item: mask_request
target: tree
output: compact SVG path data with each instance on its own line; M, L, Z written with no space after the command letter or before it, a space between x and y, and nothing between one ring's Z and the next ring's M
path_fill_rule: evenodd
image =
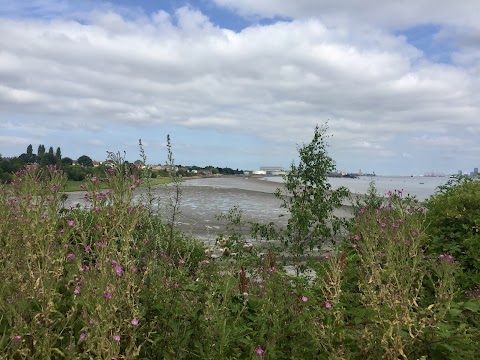
M45 153L45 146L41 144L38 146L37 155L38 157L39 155L39 157Z
M49 149L48 153L52 155L54 155L54 152L53 147L49 147Z
M73 164L73 160L69 157L65 157L61 159L61 163L64 165L71 165Z
M60 161L61 161L62 156L61 155L61 151L60 147L57 147L56 151L55 156L59 162Z
M40 157L40 165L42 166L55 165L57 162L57 160L54 155L49 152L44 154Z
M282 202L282 206L291 212L284 235L284 245L294 255L299 256L304 255L306 250L320 249L327 241L335 242L335 236L341 228L342 220L333 215L333 211L341 206L343 201L349 194L348 189L344 187L332 190L327 178L329 174L335 170L335 164L332 158L328 155L326 150L327 144L325 140L327 128L326 124L321 127L315 126L314 137L310 143L299 148L299 165L292 164L289 172L284 176L285 184L285 194L279 188L275 194Z
M85 167L93 167L93 162L91 158L86 155L81 155L77 160L78 164Z
M27 152L23 154L20 155L20 158L26 163L35 163L37 158L35 154L33 154L33 148L31 144L29 144L27 148Z

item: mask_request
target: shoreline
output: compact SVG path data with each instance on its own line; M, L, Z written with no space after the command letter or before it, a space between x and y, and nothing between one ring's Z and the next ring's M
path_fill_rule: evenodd
M273 195L277 188L282 188L283 184L266 180L262 178L247 178L236 176L224 176L212 178L187 179L181 184L182 196L176 224L184 233L205 242L210 243L215 241L216 237L224 231L227 224L225 220L217 220L216 215L225 214L236 205L242 213L242 220L248 222L257 222L263 224L273 223L277 226L282 227L286 226L289 213L280 206L282 202ZM168 216L167 206L169 197L173 189L171 185L153 185L152 190L155 198L154 205L164 219ZM78 191L67 193L66 207L76 206L76 204L85 205L85 192ZM339 217L350 218L353 214L351 204L345 204L333 213ZM147 192L147 188L137 188L134 192L134 201L139 201ZM250 242L250 225L240 231Z

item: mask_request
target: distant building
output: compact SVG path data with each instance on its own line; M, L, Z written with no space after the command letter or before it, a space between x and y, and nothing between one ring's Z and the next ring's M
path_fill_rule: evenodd
M477 167L475 168L474 169L474 173L473 171L474 176L477 176L478 174L478 167Z
M264 167L260 167L260 171L265 171L265 172L266 175L270 175L277 176L286 174L286 172L284 168L283 167L275 166L262 166Z
M458 175L460 176L464 175L463 174L462 170L458 170Z

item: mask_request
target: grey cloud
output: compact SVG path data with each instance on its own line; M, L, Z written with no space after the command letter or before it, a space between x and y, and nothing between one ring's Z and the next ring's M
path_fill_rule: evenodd
M475 89L479 89L479 79L471 75L472 68L430 63L400 36L393 36L381 30L365 25L362 36L346 28L330 28L318 20L311 19L280 22L266 26L254 26L235 32L214 26L200 11L182 7L173 16L160 11L149 18L144 17L128 19L112 11L93 13L85 24L70 20L0 20L0 111L36 115L27 121L37 122L42 114L64 118L63 122L53 121L41 124L47 128L75 128L81 119L82 126L93 130L122 124L134 126L167 123L193 128L225 129L263 138L273 142L290 144L307 140L314 125L329 119L333 145L345 151L370 152L390 157L397 152L388 147L398 134L412 134L422 131L445 133L459 124L475 131L479 129L480 106Z

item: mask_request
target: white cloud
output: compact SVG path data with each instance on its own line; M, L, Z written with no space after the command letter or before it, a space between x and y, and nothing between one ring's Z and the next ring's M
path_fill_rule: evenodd
M395 149L394 141L397 136L418 137L419 132L443 134L460 127L469 128L469 134L479 133L480 125L479 79L469 61L452 65L432 63L401 37L372 26L362 26L354 31L349 26L332 28L314 17L320 9L315 2L302 1L295 11L309 13L308 18L262 26L252 26L236 32L218 27L199 11L188 7L181 8L171 15L161 11L149 17L125 17L111 9L107 11L98 10L82 23L71 20L16 20L0 19L0 126L5 125L9 114L22 114L22 124L51 129L87 128L93 131L123 126L142 127L163 124L199 129L212 129L243 133L290 146L296 142L309 141L314 125L329 120L333 147L345 152L351 151L388 156L405 152ZM266 15L274 2L239 1L236 6ZM383 8L392 11L397 7L390 2L375 9L370 1L364 7L352 10L366 15L369 9L379 14ZM399 15L398 23L412 11L420 11L413 21L424 21L427 12L415 8ZM277 2L279 13L294 11L287 2ZM438 9L430 17L443 18L444 9ZM325 1L325 14L334 5ZM337 10L341 12L346 3L341 2ZM435 145L435 141L426 137L425 142ZM452 10L452 16L461 10Z
M246 16L272 17L279 16L294 18L320 18L324 23L340 24L345 25L355 23L371 24L385 28L406 28L420 24L429 24L436 23L457 25L455 24L479 26L477 16L479 8L478 0L451 1L447 0L408 0L404 1L390 0L364 0L360 1L342 0L261 0L213 0L216 4L233 9Z

